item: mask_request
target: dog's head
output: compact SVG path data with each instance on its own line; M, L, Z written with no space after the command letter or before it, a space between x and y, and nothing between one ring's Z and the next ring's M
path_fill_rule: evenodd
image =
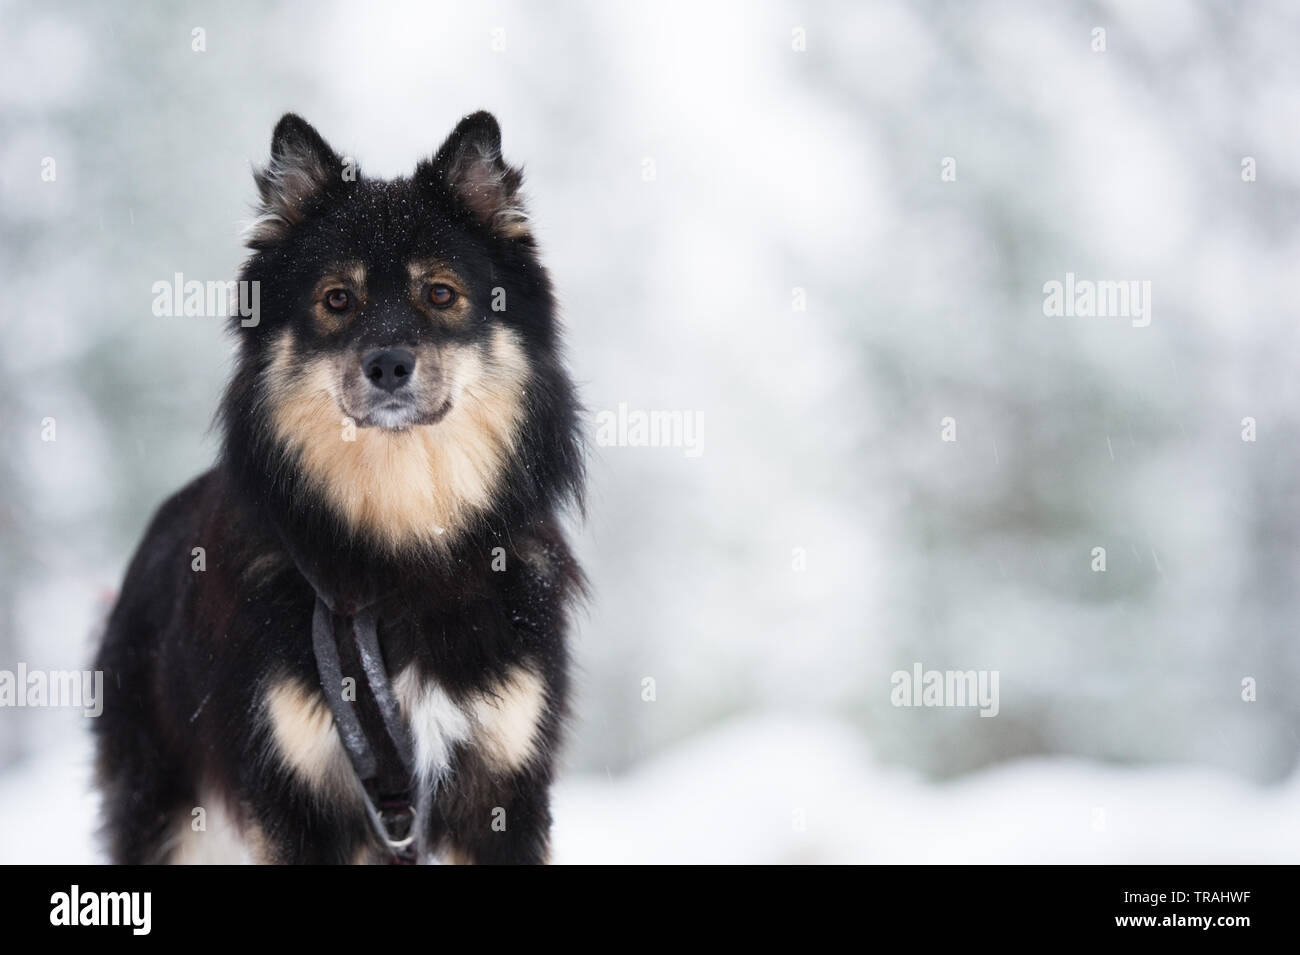
M241 458L232 442L252 441L247 463L269 480L279 477L296 494L320 497L346 527L391 548L450 541L456 533L506 504L540 500L573 490L572 457L574 400L558 357L552 288L537 255L520 194L521 174L502 159L499 124L483 111L464 118L433 157L420 163L412 177L386 181L363 178L353 161L336 153L307 122L290 113L275 127L269 164L255 173L261 203L247 236L252 253L240 280L258 283L258 323L240 329L240 366L226 401L226 456Z

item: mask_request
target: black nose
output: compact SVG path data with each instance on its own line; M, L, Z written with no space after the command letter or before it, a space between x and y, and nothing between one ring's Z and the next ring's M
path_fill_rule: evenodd
M407 385L414 370L416 360L413 353L402 348L373 350L362 357L363 372L371 384L386 391L392 392Z

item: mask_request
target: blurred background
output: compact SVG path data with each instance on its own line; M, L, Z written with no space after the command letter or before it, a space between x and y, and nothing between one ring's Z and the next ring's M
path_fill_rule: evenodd
M564 305L571 366L591 415L591 514L574 532L595 593L578 626L579 710L556 803L558 862L1300 861L1300 653L1294 629L1300 607L1300 393L1295 267L1300 251L1300 9L1285 2L654 3L0 3L0 277L4 278L0 546L0 668L84 669L99 625L153 508L213 459L211 421L233 348L218 319L154 317L153 282L230 279L274 120L294 109L372 176L408 174L466 112L487 107L502 121L507 159L523 164L538 235ZM98 860L86 721L75 710L0 708L0 862ZM892 706L891 673L924 668L998 671L1000 712ZM1151 282L1151 320L1045 316L1043 284L1077 277ZM594 415L620 406L698 414L703 449L598 446Z

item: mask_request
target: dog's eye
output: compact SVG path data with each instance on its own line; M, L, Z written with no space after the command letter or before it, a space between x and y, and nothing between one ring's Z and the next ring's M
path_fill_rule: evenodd
M325 303L329 309L338 312L344 311L351 305L351 298L348 292L343 289L335 289L328 291L325 297Z
M429 295L429 301L437 308L445 308L451 305L457 299L457 293L451 287L444 284L435 284L430 288Z

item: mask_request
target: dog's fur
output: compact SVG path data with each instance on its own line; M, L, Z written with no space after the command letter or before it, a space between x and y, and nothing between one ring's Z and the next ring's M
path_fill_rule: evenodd
M521 173L503 161L496 119L481 112L464 118L432 159L420 163L411 179L364 179L301 118L287 114L274 129L270 163L255 174L261 200L240 280L260 283L261 316L253 328L233 324L238 360L219 413L224 441L219 463L162 505L133 559L96 663L105 673L105 710L97 722L98 768L110 856L123 864L243 858L284 864L384 861L319 682L310 636L314 594L302 570L335 595L375 597L382 654L415 741L424 850L447 861L539 863L548 860L549 788L568 695L566 619L583 582L557 523L565 505L581 502L582 460L574 392L561 360L553 295L520 199ZM396 346L415 358L404 388L389 394L369 380L365 357ZM435 285L452 290L450 306L433 303Z

